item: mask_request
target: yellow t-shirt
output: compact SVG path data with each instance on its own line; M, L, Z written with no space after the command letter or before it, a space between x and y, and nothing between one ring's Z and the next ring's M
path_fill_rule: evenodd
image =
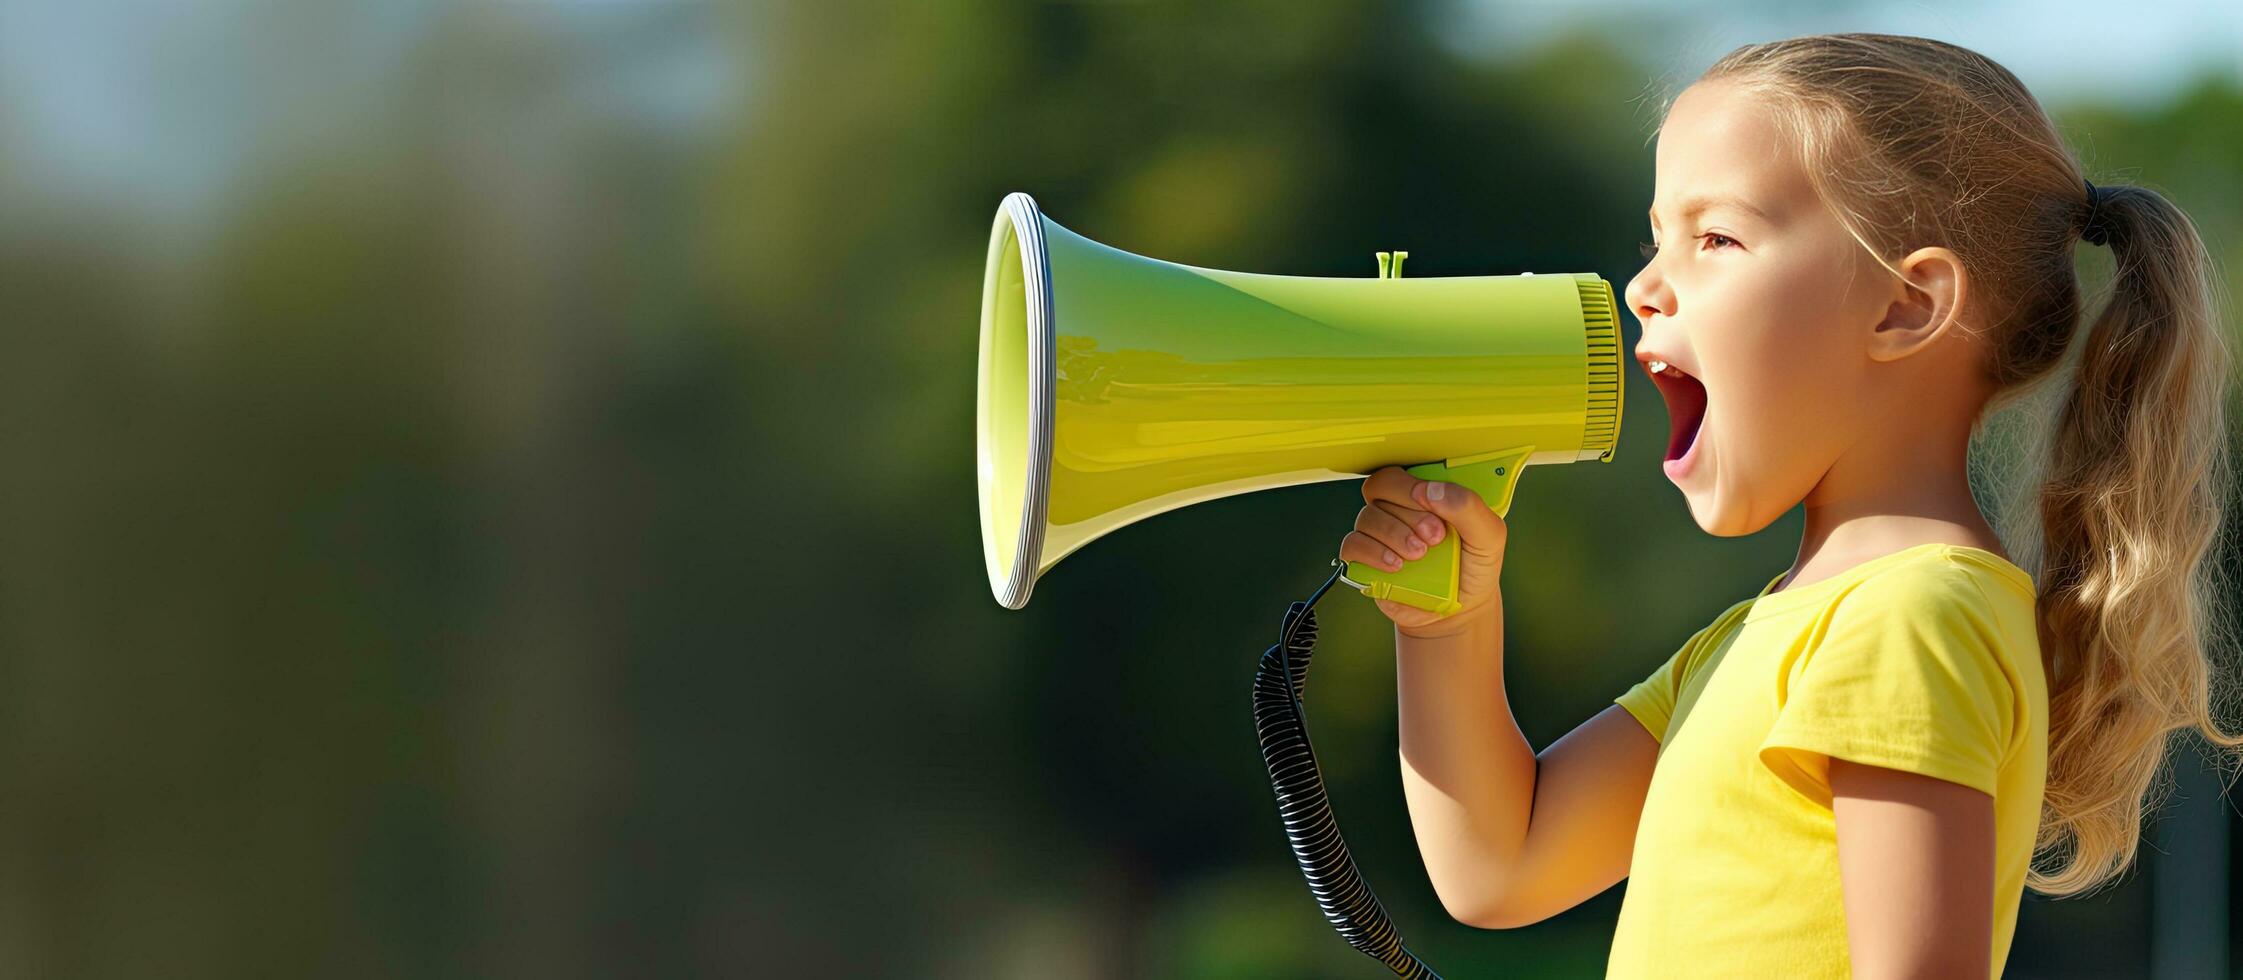
M1995 799L1996 837L1992 975L1999 978L2008 953L2041 810L2045 776L2047 697L2034 617L2035 586L2027 572L1987 550L1929 542L1869 560L1829 578L1770 594L1782 575L1699 631L1658 670L1616 699L1661 743L1641 817L1607 971L1609 977L1823 978L1851 976L1828 771L1829 757L1921 773L1979 789Z

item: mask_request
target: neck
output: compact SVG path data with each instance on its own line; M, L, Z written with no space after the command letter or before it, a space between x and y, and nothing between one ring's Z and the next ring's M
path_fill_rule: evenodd
M1804 500L1805 524L1797 557L1783 588L1818 580L1863 561L1919 544L1941 542L1972 546L2003 555L1998 538L1979 510L1969 488L1967 461L1970 429L1964 426L1897 425L1883 428L1883 442L1866 439L1841 456Z

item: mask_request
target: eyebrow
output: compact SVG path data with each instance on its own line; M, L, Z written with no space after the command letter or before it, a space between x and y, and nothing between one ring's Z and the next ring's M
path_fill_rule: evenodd
M1687 199L1680 207L1680 218L1687 220L1705 210L1715 207L1730 207L1752 215L1765 221L1773 221L1768 213L1743 198L1731 195L1708 195ZM1657 219L1655 210L1647 210L1647 216L1655 223Z

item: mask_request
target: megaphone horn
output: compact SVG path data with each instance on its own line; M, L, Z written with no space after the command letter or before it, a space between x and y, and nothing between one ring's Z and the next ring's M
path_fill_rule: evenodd
M1063 557L1116 528L1187 504L1264 489L1364 476L1385 465L1405 465L1416 476L1467 484L1503 515L1524 465L1611 459L1621 419L1618 335L1612 286L1594 273L1400 279L1401 253L1380 253L1380 278L1315 278L1230 272L1151 259L1092 241L1047 219L1028 194L1006 195L994 219L985 268L977 370L976 466L985 567L994 596L1005 608L1022 608L1038 578ZM1446 613L1456 608L1457 541L1453 533L1396 573L1349 562L1343 578L1362 593Z

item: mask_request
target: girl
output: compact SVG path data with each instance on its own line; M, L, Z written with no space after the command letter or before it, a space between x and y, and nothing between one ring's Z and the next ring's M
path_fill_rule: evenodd
M1339 556L1395 568L1453 526L1463 545L1462 610L1444 618L1381 599L1396 628L1402 774L1416 837L1435 891L1454 918L1491 929L1536 923L1629 878L1609 963L1610 976L1804 977L2000 975L2024 888L2070 896L2111 880L2129 865L2169 732L2192 726L2225 750L2243 743L2214 722L2216 620L2213 552L2227 477L2222 408L2229 367L2208 255L2188 217L2146 187L2089 185L2036 100L2001 65L1954 45L1913 37L1843 33L1748 46L1728 54L1670 102L1658 138L1648 263L1625 293L1643 328L1635 352L1664 396L1675 428L1665 467L1701 528L1720 537L1751 534L1803 503L1806 523L1794 565L1716 618L1613 704L1537 756L1511 718L1502 679L1500 573L1506 527L1470 490L1385 468L1364 481L1365 505ZM1965 452L1981 416L2038 388L2077 352L2029 519L1998 536L1975 506ZM2110 247L2117 266L2109 303L2080 338L2074 241Z

